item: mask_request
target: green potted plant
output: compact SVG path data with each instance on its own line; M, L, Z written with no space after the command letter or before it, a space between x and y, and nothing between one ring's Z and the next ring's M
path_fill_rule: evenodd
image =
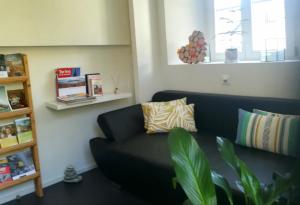
M191 134L181 128L174 128L169 135L168 140L171 157L176 175L176 181L180 184L188 198L183 204L202 205L216 205L217 201L215 185L221 188L225 191L227 197L230 205L234 204L230 187L228 181L222 176L211 170L208 160L196 141ZM273 183L266 185L262 184L242 160L239 159L235 153L232 143L228 140L223 138L217 137L218 149L223 159L237 174L239 178L239 186L245 197L245 204L264 205L288 205L297 204L292 202L292 195L290 194L287 200L280 201L279 199L284 193L291 193L292 187L299 183L299 178L297 175L297 169L290 174L281 175L277 173L273 173Z

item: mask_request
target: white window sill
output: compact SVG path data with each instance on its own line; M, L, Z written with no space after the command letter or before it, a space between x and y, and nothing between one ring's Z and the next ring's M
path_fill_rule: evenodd
M235 63L226 63L221 61L217 62L206 62L195 64L178 63L177 64L175 63L167 64L171 66L172 66L193 65L215 65L232 64L266 64L264 63L270 64L268 63L274 64L285 63L289 63L300 62L300 60L286 60L284 61L266 61L268 62L264 61L239 61Z

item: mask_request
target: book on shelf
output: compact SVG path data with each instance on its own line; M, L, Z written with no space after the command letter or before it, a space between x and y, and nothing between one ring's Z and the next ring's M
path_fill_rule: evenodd
M94 74L88 74L86 75L87 89L87 94L90 96L101 96L103 95L102 82L101 75L98 73Z
M18 109L29 107L28 106L26 102L25 96L24 89L18 89L16 90L8 90L7 92L8 98L10 105L13 110Z
M56 76L56 83L57 97L59 97L71 95L77 95L75 94L81 95L86 93L86 89L85 78L84 76L80 76L80 68L75 67L73 68L59 68L55 70Z
M1 148L3 148L17 145L18 143L16 133L17 135L16 127L14 123L10 123L6 124L0 125L0 144Z
M91 93L88 91L90 90L89 87L89 80L91 77L92 76L96 75L96 76L101 74L99 73L91 73L89 74L85 74L86 86L86 94L87 94Z
M33 141L32 130L31 123L31 119L29 117L25 117L25 118L16 119L15 122L16 129L17 135L18 140L19 144L25 143Z
M12 110L9 102L8 99L6 88L4 85L0 85L0 113L3 112L10 112Z
M57 99L57 101L65 103L75 103L89 101L94 100L94 98L90 97L86 94L86 83L85 76L81 76L80 73L80 68L75 67L77 68L59 68L55 70L56 76Z
M101 96L103 95L102 82L100 79L90 79L91 91L92 89L91 95L94 96Z
M18 152L11 155L7 156L8 164L10 168L11 174L11 176L13 180L17 180L25 176L29 176L36 173L36 172L32 157L32 152L29 150L23 150L25 151Z
M5 64L7 67L8 75L9 77L20 76L25 76L25 68L23 60L23 54L17 53L15 54L8 54L4 56L5 60Z
M0 159L0 185L10 181L12 181L11 173L7 158L5 157L1 158Z
M74 95L78 95L78 96L87 94L86 93L86 88L85 79L83 76L79 76L77 77L73 77L63 78L57 79L57 90L58 95L57 97L67 96Z
M0 55L0 78L7 77L8 77L8 73L6 64L5 63L5 55L1 54Z

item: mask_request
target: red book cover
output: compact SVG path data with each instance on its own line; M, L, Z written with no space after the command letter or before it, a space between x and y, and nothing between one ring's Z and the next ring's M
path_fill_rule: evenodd
M57 68L55 71L57 78L61 78L72 77L80 76L80 68L78 67L72 68L74 67L65 67L63 68Z
M62 67L64 68L59 68L55 69L56 79L55 77L56 89L56 96L59 97L60 97L59 92L59 79L66 79L72 77L76 77L80 76L80 68L78 67Z
M1 160L0 158L0 185L6 182L12 181L11 173L10 168L7 162L7 159L6 158L2 158Z

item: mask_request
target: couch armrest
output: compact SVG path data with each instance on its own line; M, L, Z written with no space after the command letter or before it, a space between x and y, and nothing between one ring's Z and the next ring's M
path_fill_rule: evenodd
M142 108L140 104L135 105L131 106L125 108L105 113L99 115L97 120L100 127L104 133L108 140L120 142L128 138L144 132L145 132L144 125L144 120Z
M89 143L90 145L91 152L95 160L99 167L100 167L101 162L106 158L107 149L109 149L110 145L114 143L110 141L109 140L104 138L97 137L95 138L90 139Z

